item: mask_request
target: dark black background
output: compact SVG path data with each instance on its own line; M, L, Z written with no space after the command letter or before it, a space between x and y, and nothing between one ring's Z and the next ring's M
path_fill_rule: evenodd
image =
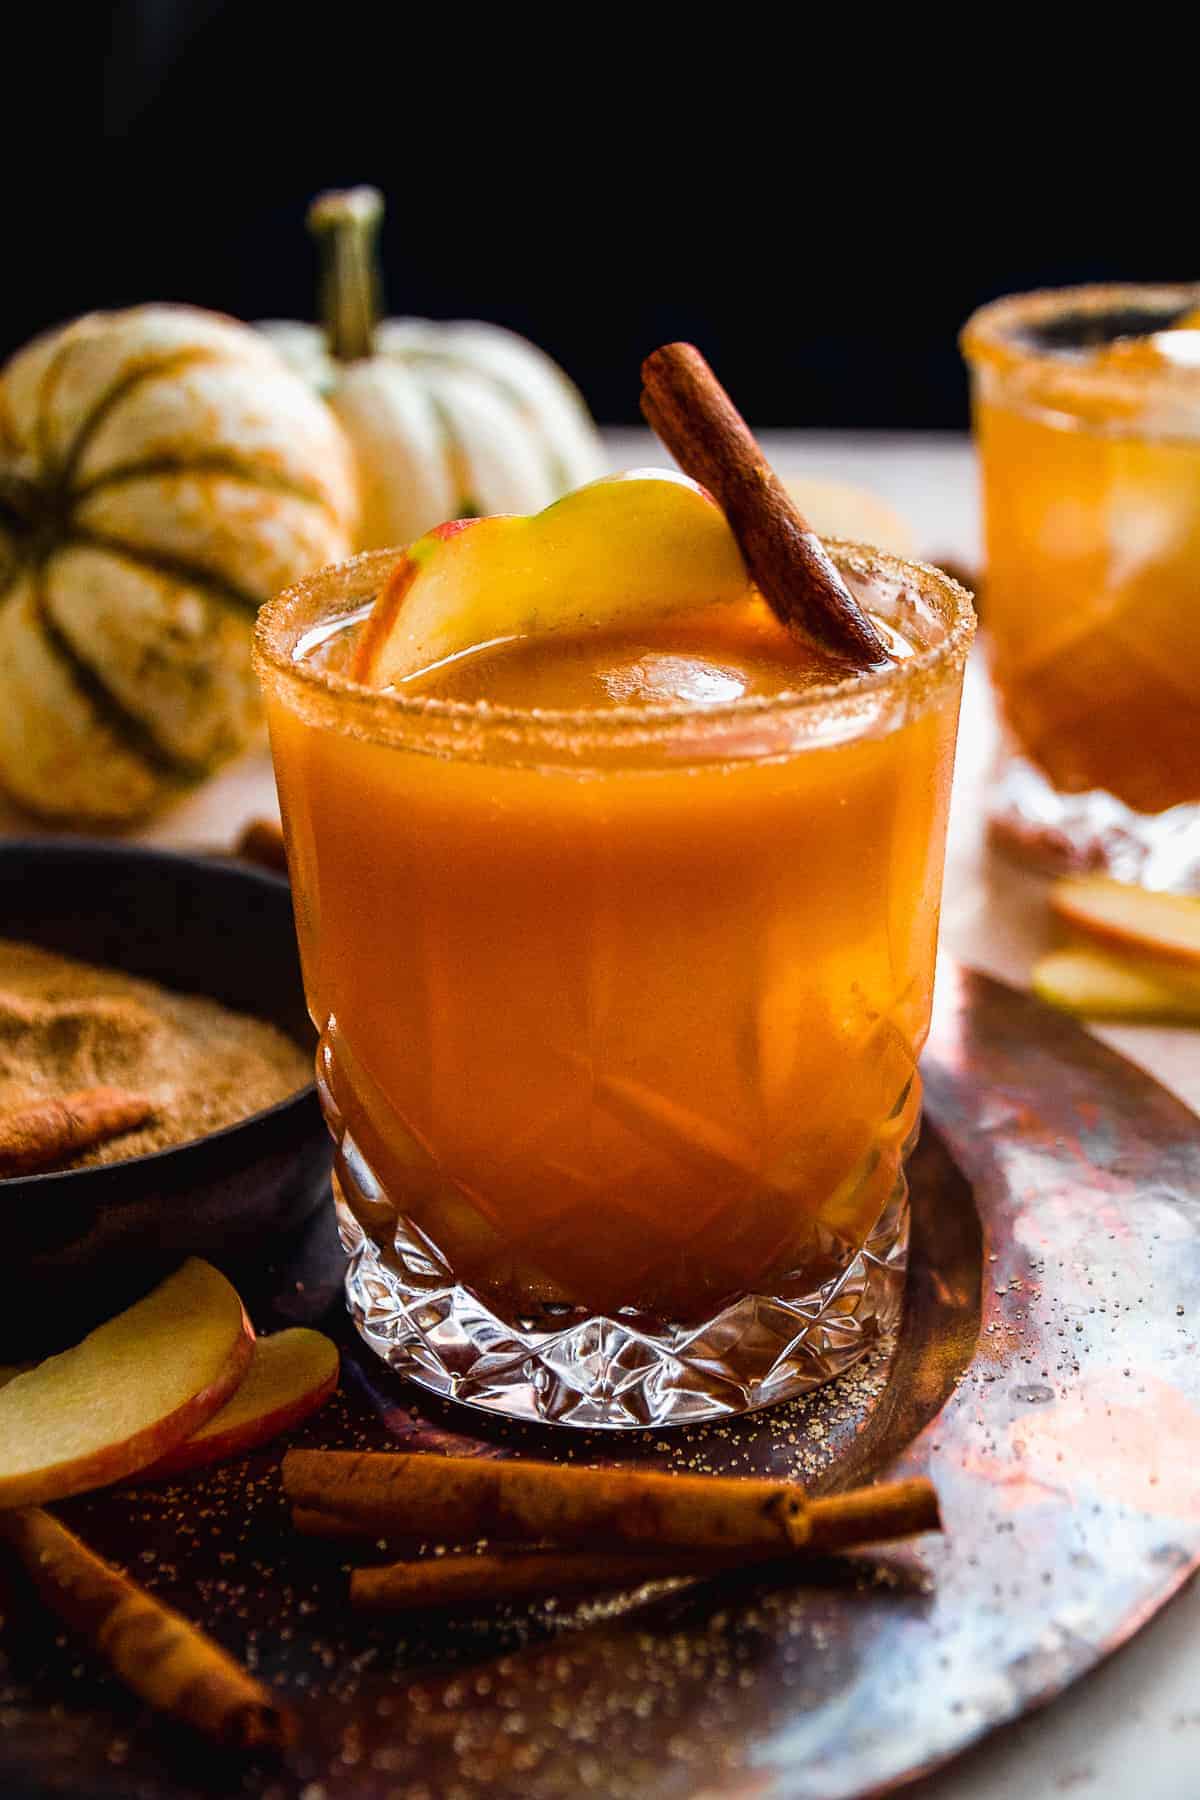
M1160 54L1152 81L1138 75L1135 22L1053 59L1042 22L954 10L943 15L752 8L485 8L454 4L278 6L251 0L86 0L24 11L21 43L8 36L6 124L22 101L32 117L7 150L0 352L79 310L156 298L186 299L247 317L312 316L314 264L302 217L317 188L371 180L387 193L386 282L390 310L496 319L532 336L565 363L602 421L634 421L639 357L669 336L698 340L754 422L764 426L960 427L967 407L954 334L978 302L1010 289L1104 278L1192 279L1198 272L1192 115L1167 93L1173 57Z

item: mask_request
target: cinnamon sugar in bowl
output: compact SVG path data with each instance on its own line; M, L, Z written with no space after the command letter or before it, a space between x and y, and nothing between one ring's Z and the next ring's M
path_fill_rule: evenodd
M328 1194L329 1151L312 1081L313 1031L304 1006L287 882L273 874L231 862L131 846L50 840L0 843L0 982L13 1026L0 1050L0 1086L6 1104L96 1082L138 1088L155 1103L147 1123L53 1172L0 1181L6 1255L0 1259L0 1361L23 1360L71 1341L133 1298L185 1255L202 1254L222 1267L248 1292L284 1257Z

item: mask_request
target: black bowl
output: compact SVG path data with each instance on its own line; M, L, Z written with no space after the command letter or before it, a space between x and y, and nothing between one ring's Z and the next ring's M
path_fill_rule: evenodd
M0 1181L0 1361L22 1359L68 1343L134 1297L187 1254L207 1256L243 1286L275 1263L328 1195L330 1148L312 1083L280 1103L210 1135L163 1151L93 1168ZM316 1039L305 1008L288 884L281 877L231 862L125 845L47 840L0 842L0 935L147 978L177 991L201 994L268 1021L309 1049Z

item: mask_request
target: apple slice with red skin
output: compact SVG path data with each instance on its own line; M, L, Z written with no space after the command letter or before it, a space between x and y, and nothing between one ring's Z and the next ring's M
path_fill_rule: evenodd
M195 1433L149 1467L136 1472L136 1482L164 1479L244 1454L303 1421L321 1407L337 1391L340 1355L331 1340L310 1328L296 1327L256 1340L249 1372L230 1400Z
M654 620L747 596L750 585L741 554L723 513L703 487L676 471L647 469L605 477L572 492L536 516L496 515L442 524L405 550L363 627L352 670L355 680L378 688L393 687L465 650L536 634Z
M1094 875L1060 880L1050 889L1050 904L1055 915L1069 926L1113 947L1122 947L1145 955L1200 970L1200 898L1148 890Z
M208 1263L193 1257L141 1300L101 1326L69 1350L41 1362L0 1388L0 1508L37 1505L122 1480L187 1439L224 1405L243 1380L252 1360L254 1335L238 1295L226 1278Z

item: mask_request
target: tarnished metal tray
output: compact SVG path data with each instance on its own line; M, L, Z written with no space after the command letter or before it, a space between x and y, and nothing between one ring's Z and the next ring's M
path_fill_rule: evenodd
M337 1257L326 1221L292 1263L267 1270L255 1310L264 1327L330 1312L347 1351L343 1397L299 1434L301 1442L357 1447L400 1442L452 1454L538 1453L701 1469L792 1473L827 1491L882 1471L931 1473L943 1500L946 1538L781 1579L748 1573L631 1600L527 1610L492 1621L359 1621L345 1607L344 1549L292 1538L279 1490L277 1449L174 1487L100 1494L62 1509L89 1541L192 1616L301 1703L302 1743L284 1768L235 1768L152 1722L77 1648L13 1596L0 1646L0 1792L170 1799L241 1791L315 1800L441 1800L441 1796L629 1796L636 1800L860 1797L906 1783L1056 1693L1118 1646L1170 1598L1200 1559L1200 1121L1162 1089L1072 1023L990 979L943 965L934 1033L925 1060L929 1122L915 1162L912 1258L903 1331L888 1352L813 1398L729 1424L618 1441L493 1424L421 1399L356 1348L337 1308Z

